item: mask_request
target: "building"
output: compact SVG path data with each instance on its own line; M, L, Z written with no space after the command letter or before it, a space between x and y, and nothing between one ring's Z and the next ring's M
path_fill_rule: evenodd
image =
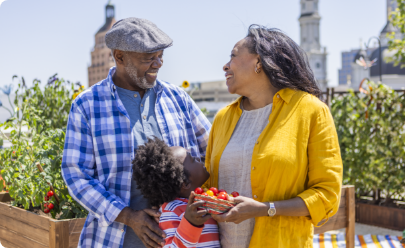
M391 62L387 62L387 57L392 57L395 53L395 51L389 51L387 33L396 32L396 38L401 40L402 36L401 33L393 26L389 20L389 13L396 8L397 4L396 0L387 0L387 22L380 33L379 37L381 44L381 58L380 55L380 48L375 46L366 50L362 48L353 50L349 52L342 52L342 68L339 72L339 85L345 85L349 88L358 89L360 83L364 78L368 78L373 81L377 82L380 81L380 75L381 73L382 82L394 89L405 89L405 68L401 68L401 65L396 66ZM369 61L375 61L370 68L365 68L357 63L355 62L362 58L367 64L372 63ZM347 81L351 83L347 84L345 81L345 76Z
M200 83L191 83L190 89L188 91L191 96L195 102L200 102L204 101L211 102L231 102L237 99L239 95L229 93L227 85L225 80L221 80L219 81L215 81Z
M95 35L95 45L91 52L91 64L88 68L88 79L89 87L102 80L106 78L111 67L115 66L115 64L111 54L111 50L106 46L105 41L105 35L108 30L111 29L112 25L116 22L115 17L115 10L114 6L108 3L105 8L105 23L98 31Z
M328 82L327 77L327 54L326 47L321 47L320 36L320 23L321 17L319 14L318 8L319 0L301 0L301 16L299 17L300 27L300 45L302 49L306 52L309 60L310 66L314 73L316 79L322 90L326 90Z

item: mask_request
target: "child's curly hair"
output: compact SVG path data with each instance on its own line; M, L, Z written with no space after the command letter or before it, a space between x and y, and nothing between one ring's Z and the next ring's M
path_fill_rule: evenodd
M178 196L183 183L188 183L188 174L181 162L175 159L168 145L163 141L155 137L153 140L148 138L148 142L145 145L139 146L134 159L132 163L133 167L133 175L136 182L143 195L149 202L153 206L158 207L164 203L172 201Z

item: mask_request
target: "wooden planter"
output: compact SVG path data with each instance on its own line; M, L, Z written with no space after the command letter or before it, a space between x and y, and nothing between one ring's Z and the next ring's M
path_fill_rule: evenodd
M362 203L356 203L356 222L366 224L387 228L395 230L403 231L405 228L405 209L401 209L368 204Z
M38 215L32 212L5 204L4 202L10 201L10 197L8 193L0 193L0 241L2 245L8 248L12 248L16 247L21 248L43 248L47 247L54 248L70 248L77 247L80 234L86 219L59 220L55 220L51 218Z

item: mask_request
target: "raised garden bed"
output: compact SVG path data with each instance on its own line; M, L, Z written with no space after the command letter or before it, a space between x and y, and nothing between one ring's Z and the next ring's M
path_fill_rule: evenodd
M36 214L32 212L16 207L11 206L5 203L11 200L8 193L0 193L0 240L2 245L8 248L28 248L42 248L46 247L55 248L70 248L77 247L81 231L84 225L85 219L57 220Z
M356 202L356 222L366 224L387 228L395 230L403 231L405 228L405 209L398 208L381 206L359 202Z

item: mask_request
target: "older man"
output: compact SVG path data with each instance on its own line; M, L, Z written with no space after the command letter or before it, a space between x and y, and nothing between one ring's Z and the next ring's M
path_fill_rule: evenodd
M132 178L132 170L131 163L138 146L144 144L148 138L157 137L163 140L170 146L182 146L189 150L192 156L204 157L211 125L187 93L175 86L157 79L157 74L163 63L163 50L172 45L172 40L152 23L146 19L128 18L116 23L106 35L106 44L111 50L117 66L110 69L108 77L79 95L73 102L68 122L62 167L62 174L71 196L90 211L80 237L78 247L158 247L164 245L165 234L159 228L155 220L161 214L156 210L152 210L137 188L136 183Z

